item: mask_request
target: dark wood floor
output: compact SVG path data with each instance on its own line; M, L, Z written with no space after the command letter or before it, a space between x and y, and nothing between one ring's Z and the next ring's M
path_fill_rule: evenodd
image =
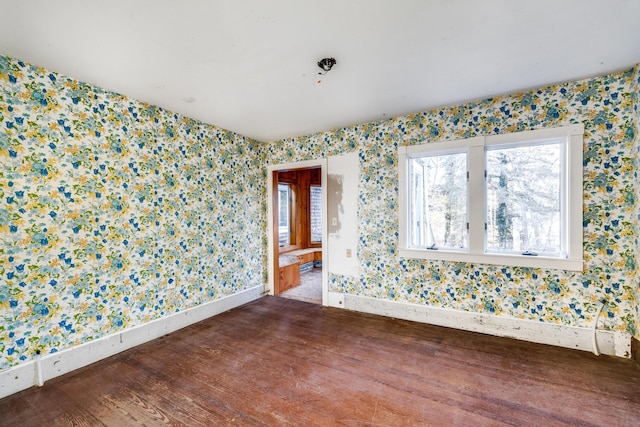
M276 297L267 297L46 383L43 388L34 388L0 400L0 426L61 425L179 425L404 426L426 425L627 426L640 425L640 369L631 361L623 359L481 335L342 310Z

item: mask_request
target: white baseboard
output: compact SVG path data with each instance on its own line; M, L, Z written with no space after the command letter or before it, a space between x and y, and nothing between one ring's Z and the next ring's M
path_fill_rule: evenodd
M260 285L198 306L129 329L51 354L40 356L40 377L42 381L46 381L116 354L226 311L262 297L264 285ZM32 360L0 372L0 399L38 384L39 380L36 360Z
M339 308L345 308L344 305L344 294L340 293L332 292L328 292L327 295L327 306Z
M344 304L334 306L356 311L470 331L533 342L593 352L593 330L589 328L561 325L479 313L474 313L442 308L405 303L344 294ZM596 337L598 353L630 358L631 346L631 337L628 333L597 330ZM340 300L335 295L334 300Z

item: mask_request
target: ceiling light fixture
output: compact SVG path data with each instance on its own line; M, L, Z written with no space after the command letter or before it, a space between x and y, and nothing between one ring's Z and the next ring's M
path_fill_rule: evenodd
M325 72L320 72L317 74L323 75L325 74L332 69L333 66L337 63L335 59L333 58L324 58L317 63L317 65Z

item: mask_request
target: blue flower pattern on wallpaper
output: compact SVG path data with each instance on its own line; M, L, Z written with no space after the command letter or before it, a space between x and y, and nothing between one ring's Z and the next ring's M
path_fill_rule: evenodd
M638 204L639 184L636 174L638 170L638 79L640 67L630 71L576 82L556 85L537 90L489 99L308 136L288 139L266 147L264 156L272 163L292 162L356 151L360 158L358 254L360 265L359 277L347 277L330 274L330 290L369 297L567 325L591 327L601 298L606 296L608 303L598 327L633 334L638 332ZM398 257L398 177L397 146L568 125L575 123L585 123L584 171L584 273L577 272L405 259Z
M638 334L638 249L636 240L640 233L637 180L640 115L638 108L640 66L626 72L391 119L262 145L237 135L0 55L0 326L0 370L32 358L37 349L49 354L263 283L266 279L266 164L306 160L356 151L360 160L358 252L361 274L357 277L330 275L330 290L371 297L566 325L591 326L600 297L610 300L599 327ZM549 270L402 259L398 257L398 203L397 146L579 123L585 123L584 186L584 257L587 265L583 273Z
M37 349L48 354L264 283L265 268L263 259L264 187L260 160L251 154L254 141L88 85L0 55L0 237L0 370L32 358Z

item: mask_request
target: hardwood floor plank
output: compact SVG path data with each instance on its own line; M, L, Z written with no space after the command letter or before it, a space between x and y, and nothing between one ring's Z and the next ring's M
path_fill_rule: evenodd
M465 425L624 426L640 424L640 370L632 361L582 352L341 310L275 297L268 297L217 316L46 383L44 387L27 390L0 400L0 425L103 425L107 426L164 425L208 426L212 425L287 426L378 426Z

